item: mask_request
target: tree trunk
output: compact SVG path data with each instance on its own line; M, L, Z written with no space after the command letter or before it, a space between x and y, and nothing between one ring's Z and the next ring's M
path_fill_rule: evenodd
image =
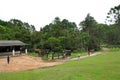
M52 55L52 60L54 60L54 53L56 52L53 52Z

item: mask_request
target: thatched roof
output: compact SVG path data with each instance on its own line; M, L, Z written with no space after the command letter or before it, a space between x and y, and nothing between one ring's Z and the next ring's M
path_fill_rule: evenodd
M28 45L18 40L0 40L0 46L19 46Z

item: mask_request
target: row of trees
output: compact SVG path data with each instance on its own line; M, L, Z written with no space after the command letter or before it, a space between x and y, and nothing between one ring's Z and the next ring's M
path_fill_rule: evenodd
M70 21L66 19L60 20L59 16L55 18L54 21L40 29L40 31L36 31L34 25L29 25L28 23L15 19L11 19L11 20L7 22L2 20L0 20L0 40L20 40L31 45L28 47L31 49L39 48L41 49L45 49L56 50L57 51L65 49L74 50L78 50L85 51L89 49L99 50L101 45L106 44L115 45L119 45L120 43L120 35L119 37L120 29L120 4L119 6L115 6L115 7L110 9L110 10L107 17L106 22L113 23L108 25L106 24L99 24L89 13L86 17L79 25L80 27L78 28L74 22L70 22Z

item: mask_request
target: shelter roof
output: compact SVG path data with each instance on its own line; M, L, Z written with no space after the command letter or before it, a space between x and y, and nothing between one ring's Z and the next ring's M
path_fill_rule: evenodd
M22 42L18 40L0 40L0 46L20 46L27 45L27 44Z

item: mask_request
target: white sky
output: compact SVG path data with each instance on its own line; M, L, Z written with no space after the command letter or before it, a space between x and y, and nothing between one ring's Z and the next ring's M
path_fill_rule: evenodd
M108 12L109 11L111 7L118 6L120 4L120 0L0 0L0 19L7 21L11 19L18 19L24 22L28 22L29 24L33 24L36 28L37 31L38 29L39 31L40 27L44 27L46 25L50 23L54 20L55 17L60 17L60 19L67 19L72 22L74 22L78 25L81 21L83 21L87 14L89 13L100 23L104 23L106 17Z

